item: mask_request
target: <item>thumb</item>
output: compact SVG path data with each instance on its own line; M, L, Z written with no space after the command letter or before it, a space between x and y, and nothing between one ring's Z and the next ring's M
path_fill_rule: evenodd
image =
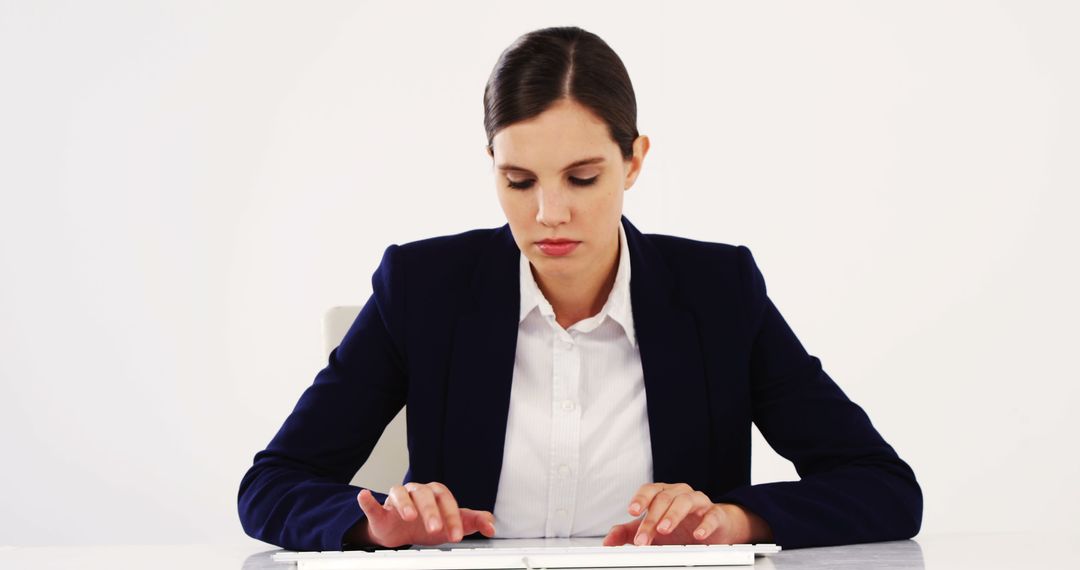
M390 514L378 501L368 489L362 489L358 495L358 502L360 507L371 523L380 523L386 516Z
M486 537L490 538L494 536L495 532L493 515L489 512L463 508L459 510L462 518L463 530L464 536L475 532L479 532Z
M620 546L628 543L632 543L637 529L641 521L635 518L635 520L613 526L609 532L605 537L602 544L604 546Z

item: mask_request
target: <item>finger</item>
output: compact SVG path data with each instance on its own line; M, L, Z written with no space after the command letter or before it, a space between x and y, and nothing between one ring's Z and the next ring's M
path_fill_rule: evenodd
M693 493L677 495L671 505L657 526L657 532L664 534L669 534L677 528L691 511L708 509L713 504L705 494L698 491Z
M660 520L667 512L669 507L677 495L670 490L666 489L656 494L647 508L647 515L642 519L634 539L634 543L638 545L647 545L651 543L655 535L655 529Z
M715 505L707 510L698 526L694 531L693 536L696 540L704 540L710 537L724 522L724 514L719 505Z
M439 507L446 531L450 542L459 542L463 537L463 526L457 502L449 491L444 485L434 483L429 486L434 494L437 503Z
M368 489L362 489L358 495L358 503L362 510L369 520L376 523L383 520L388 514L383 507Z
M417 510L415 505L410 496L409 491L403 486L399 485L390 488L387 502L391 507L395 508L402 520L409 521L415 520L417 516Z
M638 525L638 521L635 520L628 523L618 524L612 527L602 543L603 546L619 546L630 543L634 535L634 532Z
M648 507L655 495L665 490L689 493L694 492L693 488L684 483L673 484L654 482L642 486L631 500L628 510L632 515L637 516L643 513Z
M664 483L650 483L641 486L632 498L628 510L631 515L636 516L640 515L651 502L653 498L658 493L663 490Z
M479 532L486 537L490 538L495 535L494 517L491 512L461 508L460 513L462 518L463 534L467 535L475 532Z
M433 533L437 532L443 528L442 518L432 490L428 486L422 485L413 485L411 484L406 487L410 489L410 496L422 518L425 527L428 532Z

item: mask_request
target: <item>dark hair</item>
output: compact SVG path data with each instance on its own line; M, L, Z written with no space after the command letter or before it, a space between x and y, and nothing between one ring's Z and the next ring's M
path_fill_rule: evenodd
M484 121L490 153L493 138L498 131L514 123L537 116L561 99L569 98L590 109L607 124L611 138L619 147L625 160L633 156L632 143L638 136L636 124L636 100L631 82L621 59L599 36L577 27L548 27L523 34L503 51L495 65L484 90Z

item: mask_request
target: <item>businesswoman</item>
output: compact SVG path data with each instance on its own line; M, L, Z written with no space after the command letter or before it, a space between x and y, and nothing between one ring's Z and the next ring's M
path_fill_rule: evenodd
M606 545L775 542L786 548L909 538L919 531L923 496L912 471L799 342L767 295L763 278L748 248L640 232L622 213L623 198L642 171L650 140L637 132L634 90L621 60L600 38L577 27L539 29L517 39L499 57L484 92L485 123L496 191L508 224L389 247L372 278L373 294L267 448L257 453L239 488L238 506L243 527L251 536L289 549L314 550L452 542L477 533L489 537L603 536ZM401 484L384 493L348 484L400 407L406 406L410 466ZM794 463L801 480L750 485L750 422L755 423L771 446Z

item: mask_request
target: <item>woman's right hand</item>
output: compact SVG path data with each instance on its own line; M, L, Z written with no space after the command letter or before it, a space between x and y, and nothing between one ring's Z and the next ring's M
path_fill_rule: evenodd
M432 545L461 541L464 536L477 532L489 538L493 537L495 532L493 515L489 512L458 507L456 500L446 486L439 482L423 483L410 482L390 489L387 500L382 505L366 488L359 493L358 502L367 518L357 526L358 540L363 543L387 547L396 547L404 545Z

